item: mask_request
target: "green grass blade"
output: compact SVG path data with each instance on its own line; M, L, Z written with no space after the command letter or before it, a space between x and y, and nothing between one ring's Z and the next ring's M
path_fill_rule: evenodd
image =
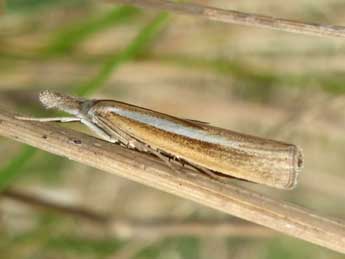
M46 249L50 251L52 250L58 252L63 252L67 254L76 255L81 255L79 256L85 255L102 256L108 256L115 253L119 249L127 243L127 242L111 238L105 239L97 239L87 238L80 236L76 236L71 234L69 235L58 235L48 238L45 245Z
M21 170L26 163L33 157L37 150L33 147L29 146L24 146L18 156L11 160L7 166L0 170L0 191L2 191L8 187L17 177L21 172Z
M7 0L6 3L6 10L12 12L29 12L36 11L43 7L49 7L51 8L63 5L70 5L68 6L78 5L82 4L83 1L85 5L85 0Z
M90 18L86 22L79 24L75 24L64 30L56 35L53 39L49 45L45 50L46 54L60 54L67 53L72 50L78 44L94 34L104 30L121 22L126 21L131 17L139 13L138 9L132 7L126 6L122 6L113 9L113 10L100 17Z
M93 92L103 85L110 77L113 72L122 64L132 59L141 54L158 34L163 25L167 23L169 16L165 13L161 13L151 22L142 29L134 39L124 50L109 57L109 58L104 64L97 75L90 81L78 87L75 92L78 95L84 96L89 94Z

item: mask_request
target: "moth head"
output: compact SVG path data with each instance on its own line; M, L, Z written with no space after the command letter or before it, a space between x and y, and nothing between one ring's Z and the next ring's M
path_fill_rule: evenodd
M53 108L69 113L74 115L78 115L81 113L83 102L84 104L85 100L81 98L77 97L68 96L60 93L48 90L44 90L40 92L39 97L40 102L48 109Z

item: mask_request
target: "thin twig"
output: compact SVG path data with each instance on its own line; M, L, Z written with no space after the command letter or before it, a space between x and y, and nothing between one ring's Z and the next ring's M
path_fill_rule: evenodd
M262 225L293 236L328 248L345 254L345 225L335 220L320 216L309 210L281 201L275 200L231 183L225 185L210 179L206 176L188 168L181 168L173 171L158 159L147 154L141 153L99 140L93 137L68 129L49 124L16 120L13 114L0 109L0 135L34 146L47 151L82 163L129 179L194 201L204 205L255 223Z
M314 23L307 23L291 20L261 15L230 10L226 10L218 8L189 3L180 3L164 0L108 0L108 2L113 2L157 9L162 10L171 11L187 15L201 16L211 20L237 24L271 29L302 34L318 36L340 37L345 38L345 27L343 26L318 24Z
M165 237L186 235L199 236L227 237L231 236L242 237L272 237L275 233L266 228L249 223L237 220L193 220L183 221L170 218L155 218L154 220L136 219L124 219L112 218L103 213L98 212L93 210L76 205L69 205L49 199L43 195L29 193L24 191L10 189L1 193L1 197L25 204L37 209L52 211L85 220L104 227L113 235L119 238L157 239Z
M105 224L108 220L107 216L92 210L78 206L68 205L42 197L37 196L26 192L15 190L6 190L1 193L1 197L7 198L16 201L21 202L36 208L40 209L51 210L55 212L67 214L96 223Z
M275 233L266 228L256 225L244 222L234 221L236 220L215 221L209 220L179 221L171 219L155 219L154 221L136 220L131 219L129 220L115 220L111 222L110 227L111 233L115 234L117 237L147 239L155 239L174 236L181 236L208 237L212 236L213 238L218 237L228 237L232 236L239 237L258 237L262 238L267 237L273 237Z

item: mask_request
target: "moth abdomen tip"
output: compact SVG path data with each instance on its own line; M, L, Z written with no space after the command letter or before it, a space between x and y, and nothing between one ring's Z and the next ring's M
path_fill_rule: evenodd
M296 187L298 180L299 174L302 170L304 165L304 160L302 148L298 146L292 145L293 146L292 159L292 163L289 180L286 186L285 185L285 189L293 189Z

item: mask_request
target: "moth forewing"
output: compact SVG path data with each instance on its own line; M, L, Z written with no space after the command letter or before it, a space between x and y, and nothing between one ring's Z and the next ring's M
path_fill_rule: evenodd
M157 150L183 159L188 162L222 174L272 186L277 188L290 189L296 185L297 176L302 166L302 157L300 149L294 145L267 139L255 137L215 127L205 124L182 119L143 108L115 101L97 101L89 112L90 116L95 118L113 131L120 131L137 140Z

